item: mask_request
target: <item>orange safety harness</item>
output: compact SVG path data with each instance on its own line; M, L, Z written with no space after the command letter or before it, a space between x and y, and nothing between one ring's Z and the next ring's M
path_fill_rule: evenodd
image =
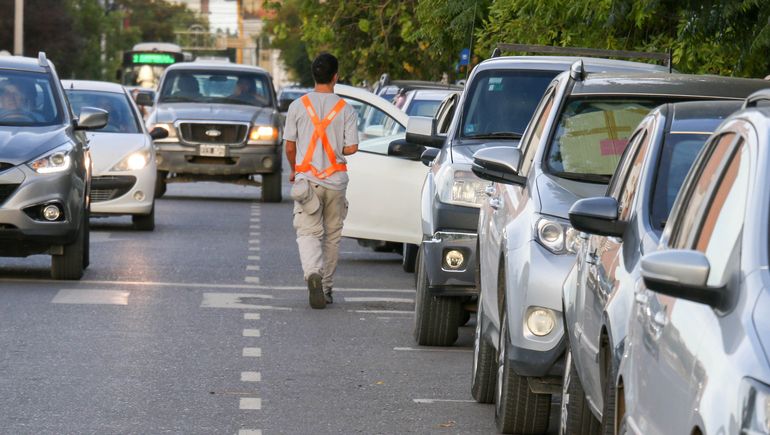
M342 99L336 104L328 115L322 120L319 119L314 109L308 96L304 95L301 100L314 126L314 132L311 138L308 148L300 165L296 165L295 170L297 173L310 172L319 179L324 179L336 172L341 171L347 171L346 165L337 162L336 155L329 141L326 133L326 129L345 106L345 101ZM331 163L329 167L321 171L314 167L311 162L316 148L316 144L319 139L328 158Z

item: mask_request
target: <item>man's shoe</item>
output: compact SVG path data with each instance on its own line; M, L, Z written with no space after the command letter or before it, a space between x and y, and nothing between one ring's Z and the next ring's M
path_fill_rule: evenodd
M333 304L333 297L331 293L325 293L324 296L326 304Z
M322 276L317 273L313 273L309 275L307 282L309 293L309 303L312 309L322 309L326 307L326 302L323 291L322 284Z

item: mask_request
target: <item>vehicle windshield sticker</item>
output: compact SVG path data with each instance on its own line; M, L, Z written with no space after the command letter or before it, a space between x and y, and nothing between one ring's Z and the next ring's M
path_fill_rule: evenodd
M488 92L502 91L502 80L504 80L500 77L494 77L489 79L489 80Z

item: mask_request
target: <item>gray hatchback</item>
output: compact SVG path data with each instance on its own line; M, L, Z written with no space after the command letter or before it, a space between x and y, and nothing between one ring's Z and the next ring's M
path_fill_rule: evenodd
M79 279L89 262L88 253L89 234L88 222L91 163L84 130L101 128L107 123L107 112L99 109L84 107L77 119L73 116L53 66L42 53L38 59L19 57L0 57L0 255L21 257L46 253L52 255L52 276L57 279Z
M619 433L656 434L770 434L770 247L769 243L770 199L767 188L770 156L770 91L748 98L749 108L734 114L723 123L704 147L689 173L677 198L661 238L660 250L644 255L641 262L642 285L637 289L630 320L626 348L617 382L617 421Z

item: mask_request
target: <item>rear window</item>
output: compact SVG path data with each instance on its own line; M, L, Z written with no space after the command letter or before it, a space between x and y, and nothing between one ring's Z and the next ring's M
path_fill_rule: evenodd
M411 104L407 108L406 112L409 116L413 116L434 117L436 113L441 102L440 100L412 100Z

